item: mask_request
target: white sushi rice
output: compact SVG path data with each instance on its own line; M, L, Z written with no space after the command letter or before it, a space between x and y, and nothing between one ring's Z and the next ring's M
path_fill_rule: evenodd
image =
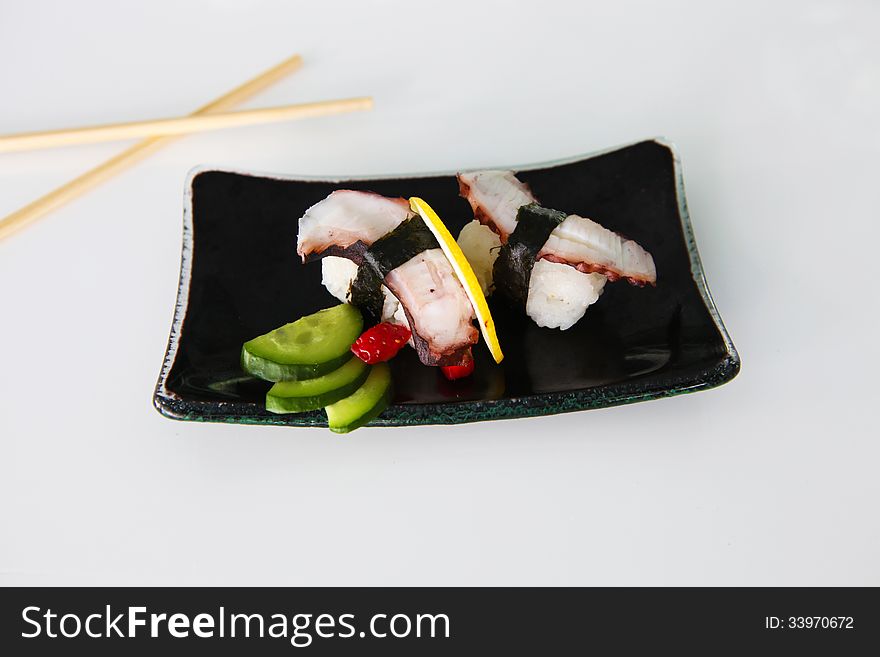
M540 260L535 263L531 275L526 310L527 314L540 326L550 328L568 329L583 317L588 307L597 301L608 278L600 274L586 274L569 265L551 262L547 260Z
M331 294L341 302L346 303L350 302L350 290L351 284L357 274L358 266L347 258L332 256L322 258L322 284ZM384 302L382 314L382 321L390 321L408 326L405 316L396 297L383 284L382 289L384 297ZM402 320L398 319L398 311Z
M322 269L322 283L327 290L336 298L341 302L347 303L351 284L357 273L358 266L349 259L340 257L328 256L321 259Z
M493 288L493 268L501 247L501 242L499 236L486 226L482 225L478 220L474 220L464 226L457 239L458 244L475 273L484 295L489 297Z

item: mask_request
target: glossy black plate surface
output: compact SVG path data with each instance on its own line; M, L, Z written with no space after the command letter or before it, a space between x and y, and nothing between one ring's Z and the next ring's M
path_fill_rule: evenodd
M654 256L658 273L658 287L640 289L621 282L606 285L604 294L577 325L565 332L541 328L490 299L506 360L495 366L483 344L475 350L477 365L473 379L448 383L436 369L421 365L410 348L392 361L396 401L374 424L387 426L450 423L540 415L616 405L710 388L731 380L739 370L739 359L706 288L689 221L676 156L667 144L647 141L564 163L516 168L545 206L587 216L639 242ZM297 220L307 208L338 188L369 190L390 196L421 196L433 206L454 235L473 217L468 203L459 197L454 174L338 181L286 179L204 169L191 175L188 185L180 290L168 348L154 400L159 412L176 419L302 426L326 426L324 412L279 416L266 412L262 404L269 384L245 376L238 367L241 343L308 313L337 303L321 284L321 265L301 264L295 252Z

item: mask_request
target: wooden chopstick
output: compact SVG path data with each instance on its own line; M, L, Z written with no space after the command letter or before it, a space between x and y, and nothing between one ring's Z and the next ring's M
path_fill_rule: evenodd
M368 97L353 98L323 101L225 113L150 120L86 127L0 136L0 152L19 151L104 141L121 140L146 137L174 135L329 115L371 109L373 100Z
M0 220L0 239L7 237L54 209L75 198L145 157L175 137L161 136L146 139L135 144L114 157ZM298 69L302 63L301 55L294 55L195 111L191 116L195 116L223 112L240 103Z

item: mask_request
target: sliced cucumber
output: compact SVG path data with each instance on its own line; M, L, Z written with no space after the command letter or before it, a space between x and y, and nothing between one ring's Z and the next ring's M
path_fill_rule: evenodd
M340 367L350 359L350 346L363 330L363 319L359 310L348 304L342 304L307 316L246 342L242 347L241 362L243 369L254 376L270 381L293 381L318 377Z
M318 364L280 364L255 356L243 347L241 357L241 365L244 370L253 376L270 382L295 381L306 380L319 377L344 365L349 359L349 354L345 354L335 359Z
M329 427L333 432L344 433L352 431L368 423L379 415L387 408L391 401L392 393L390 367L385 363L380 363L371 367L369 375L362 385L351 395L326 407Z
M275 383L266 395L266 410L276 413L294 413L320 409L352 394L362 385L369 375L369 367L357 357L353 356L343 366L324 375L312 379L297 381L284 381Z

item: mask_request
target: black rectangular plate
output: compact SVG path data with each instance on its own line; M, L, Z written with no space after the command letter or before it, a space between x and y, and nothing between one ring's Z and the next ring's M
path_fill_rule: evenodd
M475 350L476 370L473 378L448 383L436 369L423 366L409 348L392 361L395 401L373 424L387 426L454 423L549 414L617 405L706 389L725 383L738 373L740 361L707 289L688 216L678 158L669 145L653 139L587 157L515 169L545 206L587 216L643 245L654 256L658 274L657 287L640 289L622 282L607 285L601 298L574 327L565 332L543 328L489 299L506 359L495 366L483 344ZM190 175L187 187L180 286L168 348L153 402L162 414L176 419L299 426L327 426L323 411L279 416L265 411L264 400L269 384L244 376L239 367L240 347L245 341L299 317L337 303L321 284L321 264L302 264L295 252L298 221L307 208L337 189L370 190L387 196L422 197L438 212L454 235L473 217L468 203L460 197L454 174L329 181L256 175L218 170L198 170Z

